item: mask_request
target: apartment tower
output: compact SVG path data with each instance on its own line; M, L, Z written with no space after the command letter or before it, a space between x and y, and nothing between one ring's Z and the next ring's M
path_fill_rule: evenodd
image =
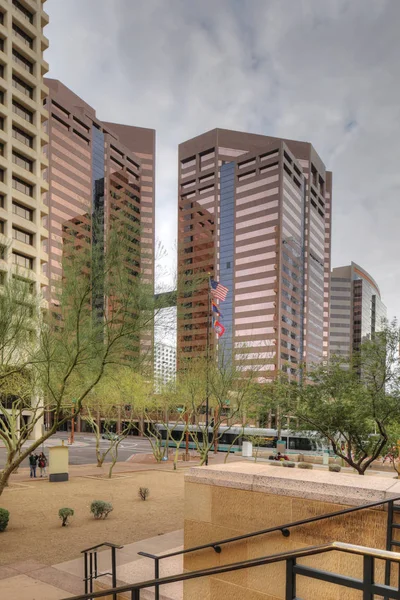
M184 287L203 273L209 273L230 289L226 299L220 306L225 333L217 345L246 363L240 368L257 368L261 380L271 380L279 369L297 377L300 363L318 363L327 358L329 347L329 287L331 244L331 176L311 144L259 135L216 129L181 144L179 148L178 255L180 294L178 301L178 361L186 357L205 356L207 340L207 283ZM209 344L216 345L216 335L212 332Z
M48 17L43 8L42 0L0 0L0 283L10 276L17 277L26 284L33 293L46 292L48 284L47 271L48 262L47 247L48 234L44 224L48 214L48 159L46 155L47 135L41 126L48 115L42 103L48 92L42 77L49 69L42 52L48 47L48 40L43 34L44 27L48 22Z
M353 353L359 351L362 340L369 338L377 331L381 331L383 322L387 315L386 308L382 301L378 285L368 272L358 265L352 262L349 266L333 268L331 275L330 315L330 355L349 359Z
M45 103L49 113L48 127L49 141L49 193L50 197L48 226L50 231L49 246L50 269L49 274L51 284L50 297L54 304L57 285L62 276L62 259L65 231L71 229L79 232L90 241L89 233L93 218L102 220L104 235L111 226L112 220L123 205L126 222L132 222L140 233L140 259L137 268L145 281L153 286L154 208L155 130L103 122L97 118L95 110L59 81L46 78L49 93ZM136 248L138 240L132 240Z

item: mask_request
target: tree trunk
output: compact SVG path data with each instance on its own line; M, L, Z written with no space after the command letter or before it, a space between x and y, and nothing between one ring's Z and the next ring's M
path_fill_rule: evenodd
M8 487L8 481L10 476L13 472L15 469L15 467L12 463L7 466L7 464L5 468L1 473L0 478L0 497L6 487Z

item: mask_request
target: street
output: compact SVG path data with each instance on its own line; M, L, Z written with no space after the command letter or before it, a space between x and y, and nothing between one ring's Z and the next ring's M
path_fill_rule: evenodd
M83 433L79 433L75 435L75 440L73 445L69 446L69 461L71 465L88 464L96 464L95 442L95 438L93 434ZM149 442L144 438L134 436L130 436L120 443L118 451L118 462L125 461L133 454L147 454L151 453L151 448ZM46 441L44 447L45 453L48 459L48 447L61 444L62 439L66 445L69 435L67 432L58 432ZM6 459L6 451L4 446L0 446L0 469L4 467ZM106 450L109 446L110 442L107 440L101 440L100 447L102 451ZM29 467L28 458L20 465L24 467ZM111 458L109 454L106 458L105 462L110 462ZM41 451L43 447L39 446L36 451L37 453ZM25 445L26 448L31 442Z

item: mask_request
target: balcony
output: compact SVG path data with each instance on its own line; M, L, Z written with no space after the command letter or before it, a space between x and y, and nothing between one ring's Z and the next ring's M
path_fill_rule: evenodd
M40 14L41 18L41 24L42 28L49 24L49 16L43 9Z

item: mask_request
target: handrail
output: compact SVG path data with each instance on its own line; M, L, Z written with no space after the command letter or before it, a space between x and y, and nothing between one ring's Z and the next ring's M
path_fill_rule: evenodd
M366 510L374 507L384 505L393 502L400 501L400 496L363 505L312 517L305 519L288 523L257 531L212 542L198 546L185 549L162 555L152 555L148 553L138 552L138 554L150 558L156 558L159 560L198 551L208 548L212 548L218 553L222 552L221 546L230 543L262 535L280 531L284 537L289 537L291 528L311 523L316 522L362 510Z
M146 588L184 581L209 576L223 574L229 572L285 561L295 561L300 558L335 551L343 552L351 554L356 554L365 557L387 560L400 563L400 553L376 549L340 542L334 542L327 544L307 547L299 550L294 550L229 564L199 570L146 581L91 593L71 597L63 600L90 600L98 598L104 598L112 594L116 595L120 593L138 591Z
M118 545L108 542L104 542L89 548L81 551L81 553L83 553L90 552L96 550L101 547L108 547L117 549L121 549L124 547L119 545Z

